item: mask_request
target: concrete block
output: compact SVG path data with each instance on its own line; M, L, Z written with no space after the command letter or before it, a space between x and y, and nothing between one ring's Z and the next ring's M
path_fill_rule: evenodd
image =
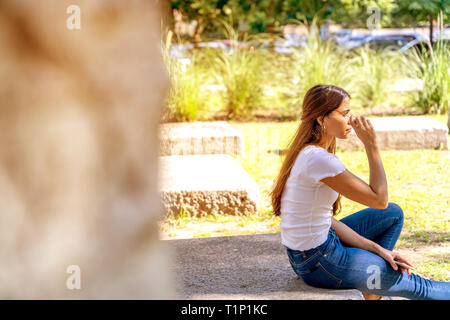
M235 159L229 155L221 154L214 155L160 156L160 190L162 194L162 201L167 213L179 214L181 206L186 213L193 215L222 214L240 215L259 211L260 192L255 182Z
M372 118L368 118L373 125L376 132L379 148L385 150L391 149L402 150L425 149L437 149L441 147L447 150L449 142L448 135L448 127L444 124L435 120L420 116L408 116L406 117ZM364 150L364 146L353 130L349 134L348 139L342 140L337 138L337 147L349 151Z
M201 238L164 241L174 254L174 259L169 269L175 279L177 295L176 299L183 299L206 300L210 299L225 300L320 300L363 300L361 292L357 290L336 290L316 288L308 285L299 278L291 268L285 248L281 243L280 233L266 234L224 237Z
M169 123L160 125L160 156L180 155L201 154L220 154L243 155L243 139L242 134L225 121L214 121L210 122L173 123Z

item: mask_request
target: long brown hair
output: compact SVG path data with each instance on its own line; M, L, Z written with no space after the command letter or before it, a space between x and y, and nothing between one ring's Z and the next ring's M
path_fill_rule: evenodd
M277 179L274 188L271 193L271 199L273 210L275 215L280 215L281 197L287 180L290 174L292 168L298 155L305 145L321 141L323 133L322 128L316 118L324 118L334 110L338 108L346 97L350 98L350 96L344 89L331 85L316 85L308 90L303 100L302 107L301 121L297 130L296 134L289 144L287 152ZM337 215L341 208L340 199L341 201L341 194L339 194L337 199L333 205L333 216ZM331 144L326 151L335 154L336 150L336 138L334 137Z

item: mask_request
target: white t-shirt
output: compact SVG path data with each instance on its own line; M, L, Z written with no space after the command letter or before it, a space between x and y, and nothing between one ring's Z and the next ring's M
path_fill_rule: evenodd
M291 249L304 251L319 246L325 242L328 236L328 232L331 225L332 207L339 194L320 180L326 177L331 177L343 172L346 168L344 164L333 154L328 152L326 149L313 145L309 145L301 150L292 168L284 189L281 199L281 224L280 222L282 244Z

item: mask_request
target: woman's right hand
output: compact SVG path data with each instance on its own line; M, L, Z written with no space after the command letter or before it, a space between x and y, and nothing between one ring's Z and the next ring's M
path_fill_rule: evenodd
M384 259L391 265L394 270L398 270L399 267L402 273L406 270L409 276L410 274L410 268L405 268L396 264L395 261L398 261L410 266L413 268L415 267L398 253L388 250L381 247L380 247L377 253L378 255Z
M350 123L354 130L356 134L361 141L366 147L369 146L375 145L377 144L375 131L371 122L363 116L351 116L350 121Z

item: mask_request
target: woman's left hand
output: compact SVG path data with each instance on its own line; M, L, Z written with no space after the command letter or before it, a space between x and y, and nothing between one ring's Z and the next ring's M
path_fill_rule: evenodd
M380 248L378 254L380 256L386 260L388 262L389 262L394 270L398 270L399 267L402 273L406 270L409 276L410 274L410 268L406 268L401 266L398 266L395 262L396 261L404 263L408 265L413 269L413 265L400 255L399 253L395 252L382 248Z

